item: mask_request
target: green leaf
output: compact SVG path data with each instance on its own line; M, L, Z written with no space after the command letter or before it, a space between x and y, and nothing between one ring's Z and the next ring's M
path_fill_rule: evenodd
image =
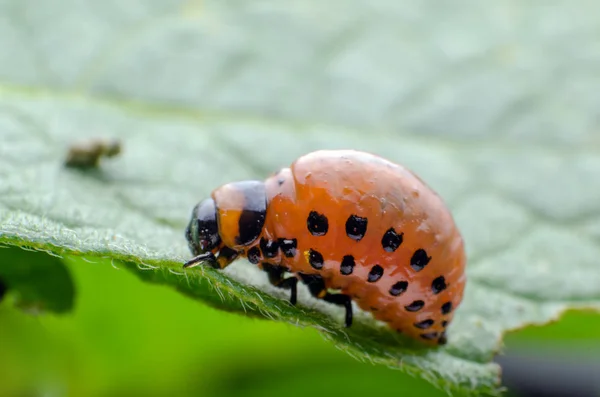
M44 253L26 251L19 248L4 248L0 252L0 289L13 300L15 305L26 311L36 313L42 312L66 313L73 309L75 290L72 278L61 260L55 256L48 255ZM0 300L4 297L0 293Z
M446 390L467 393L498 393L500 371L491 361L506 331L548 322L570 308L600 308L600 198L598 138L598 54L594 32L600 12L593 3L548 5L517 2L480 6L462 0L446 6L437 2L354 1L189 1L167 0L112 2L6 0L0 1L2 48L0 58L0 243L66 254L111 258L117 267L121 261L149 281L167 284L220 308L319 328L328 339L355 357L419 375ZM466 239L469 259L467 295L449 332L449 346L434 350L420 349L375 326L360 315L355 328L343 330L340 310L313 302L302 294L300 307L289 307L252 267L241 261L223 274L212 270L182 272L181 263L190 256L182 233L193 205L218 185L233 180L264 177L304 153L319 148L353 148L374 152L412 168L447 200ZM77 138L115 135L124 141L121 156L102 160L99 169L80 171L63 167L67 147Z

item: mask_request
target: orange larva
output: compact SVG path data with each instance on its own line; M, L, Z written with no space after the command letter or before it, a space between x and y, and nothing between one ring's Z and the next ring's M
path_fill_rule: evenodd
M267 273L272 285L291 290L291 303L295 305L297 280L304 282L314 297L346 307L346 327L352 324L352 299L361 309L371 312L376 319L386 322L393 329L429 344L446 344L446 329L462 299L466 281L465 271L466 259L463 240L448 209L440 197L419 178L407 169L375 155L352 150L334 150L309 153L264 181L239 181L220 186L194 208L186 233L189 246L195 257L183 266L190 267L203 262L221 270L237 258L244 257Z

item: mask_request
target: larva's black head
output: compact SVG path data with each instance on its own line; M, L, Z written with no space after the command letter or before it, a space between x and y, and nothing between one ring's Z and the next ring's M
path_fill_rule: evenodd
M225 268L252 244L259 239L265 225L267 205L266 191L264 183L260 181L240 181L226 184L214 190L209 198L202 201L193 209L192 218L186 230L186 236L191 251L195 256L184 265L190 267L205 261L218 268Z
M186 238L191 252L196 257L205 255L205 260L211 261L215 259L212 251L219 247L221 243L217 221L217 210L213 199L209 198L204 200L194 207L190 221L186 229Z

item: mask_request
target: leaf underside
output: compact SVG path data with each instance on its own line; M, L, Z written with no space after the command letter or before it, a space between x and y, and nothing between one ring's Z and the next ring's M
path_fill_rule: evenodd
M15 305L26 311L34 313L41 312L66 313L73 309L75 294L75 288L72 278L62 261L56 257L16 248L2 250L0 254L0 301L7 296L11 297Z
M0 57L0 243L65 256L74 255L133 271L146 281L171 285L185 294L220 308L320 329L325 337L358 359L397 368L422 377L450 392L498 394L500 369L491 361L505 332L531 324L547 323L569 308L600 308L600 197L597 74L599 64L593 32L600 14L593 3L551 6L508 2L491 7L464 2L442 5L437 2L290 1L218 2L169 0L79 3L67 1L0 0L0 33L4 39ZM466 240L469 258L467 294L449 331L449 344L439 349L423 349L385 330L361 313L352 329L342 328L342 311L310 299L303 289L298 308L285 303L286 293L273 289L252 265L241 260L223 273L208 269L183 272L181 265L189 256L183 232L192 207L216 186L236 179L263 178L308 151L325 148L352 148L374 152L413 169L446 199ZM98 169L78 170L63 167L68 146L76 140L97 136L119 137L124 144L121 156L102 160ZM578 23L556 25L567 15Z

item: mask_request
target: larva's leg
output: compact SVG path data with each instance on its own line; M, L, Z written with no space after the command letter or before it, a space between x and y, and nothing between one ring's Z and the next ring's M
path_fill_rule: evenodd
M344 306L346 310L345 321L345 326L348 327L352 326L353 314L351 300L350 296L343 294L334 294L327 292L323 278L319 275L308 275L299 273L299 275L303 283L307 285L312 296L337 305Z
M290 302L292 305L296 305L297 299L297 285L298 279L294 276L286 278L283 277L285 272L288 271L286 267L274 265L267 263L262 263L262 270L266 272L268 276L269 282L273 285L279 288L291 290Z

